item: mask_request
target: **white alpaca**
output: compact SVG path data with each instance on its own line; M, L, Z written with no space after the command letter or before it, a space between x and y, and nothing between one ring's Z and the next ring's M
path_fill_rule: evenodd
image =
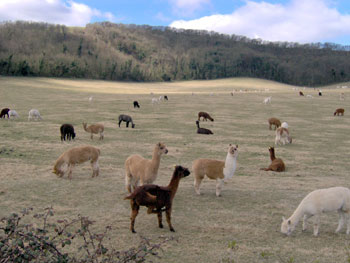
M308 98L313 98L313 96L308 94L308 95L305 96Z
M290 137L288 129L283 127L280 127L276 129L275 145L279 144L283 144L283 145L287 144L292 143L292 138Z
M36 120L42 120L42 116L41 118L39 111L36 109L31 109L28 114L28 121L33 120L31 119Z
M287 122L283 122L281 125L281 127L288 129L289 126Z
M88 100L90 101L88 102L92 102L93 98L93 96L90 96Z
M157 104L158 104L159 100L156 98L152 98L152 105Z
M314 229L313 233L316 237L318 234L320 221L320 217L321 213L325 212L338 211L339 215L339 221L338 226L335 232L338 233L342 228L345 222L347 223L347 227L346 234L350 234L350 189L343 187L334 187L330 188L324 189L319 189L312 192L307 195L301 202L290 218L286 219L282 216L281 232L285 234L290 235L294 230L299 221L303 216L303 223L302 230L305 231L306 229L306 222L309 217L315 216Z
M343 93L341 93L339 99L341 100L345 100L345 94Z
M18 113L14 110L10 110L8 113L10 118L12 119L16 118L20 118L19 117Z
M266 106L266 104L271 104L271 101L272 97L270 96L271 97L266 97L263 102Z

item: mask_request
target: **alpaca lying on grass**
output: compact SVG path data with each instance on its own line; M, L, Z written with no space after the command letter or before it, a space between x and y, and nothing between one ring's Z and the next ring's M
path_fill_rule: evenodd
M276 126L275 127L274 129L276 130L276 129L281 126L281 121L279 119L272 117L273 118L269 118L268 121L269 125L269 129L272 130L272 125Z
M281 172L285 171L285 165L282 159L278 158L275 157L275 151L273 147L269 147L269 148L271 163L268 168L262 168L259 170L270 171Z
M199 121L197 119L196 123L197 127L197 134L205 134L209 135L214 133L210 130L205 128L201 128L199 125Z
M180 180L181 179L189 175L190 173L188 169L181 166L176 166L172 177L170 182L168 186L164 187L152 184L148 184L141 186L137 187L133 193L123 199L130 199L131 207L132 211L131 216L131 224L130 229L133 233L137 233L134 228L135 223L135 219L138 213L140 206L146 206L148 209L148 214L155 213L158 215L158 220L159 228L163 228L162 219L162 212L165 211L166 213L166 219L170 229L170 231L175 232L171 222L172 203L178 188Z
M68 150L61 155L56 161L53 171L58 177L63 177L67 170L68 167L68 178L71 179L72 169L77 164L83 163L87 161L90 161L93 172L92 177L99 176L99 166L98 161L100 154L100 150L92 146L78 146L80 147L75 147Z
M152 158L151 160L146 159L141 156L137 154L132 155L127 158L125 162L125 171L126 169L125 183L127 191L130 193L136 188L140 181L140 185L152 183L156 180L160 163L161 155L169 153L165 144L159 142L154 148Z
M281 231L283 234L290 235L294 230L299 221L303 216L303 221L302 230L305 231L306 229L306 222L309 217L315 216L314 230L313 232L314 236L318 236L320 221L320 216L323 212L327 212L336 211L339 213L339 219L338 226L335 232L337 233L343 228L345 221L347 225L346 235L350 233L350 189L343 187L331 187L333 188L321 189L315 190L308 194L301 202L290 218L286 219L282 217Z
M192 168L195 178L194 183L194 187L197 194L200 195L200 185L206 174L206 176L210 179L217 181L216 188L216 196L220 196L223 183L229 179L232 178L236 169L236 162L238 154L238 145L234 146L230 144L228 150L225 162L223 161L211 159L198 159L193 161Z
M102 124L93 124L89 126L87 126L87 123L83 123L83 127L85 131L91 134L91 138L93 141L93 134L100 134L100 135L99 139L102 140L104 139L104 125Z

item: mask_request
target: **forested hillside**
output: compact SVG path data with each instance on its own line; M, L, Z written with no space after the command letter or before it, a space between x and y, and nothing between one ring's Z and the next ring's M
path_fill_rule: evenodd
M106 22L102 23L89 24L84 28L70 27L40 23L17 22L0 24L0 75L17 76L37 76L87 78L113 80L152 81L162 81L200 79L211 79L233 77L257 77L292 84L308 86L321 85L350 80L350 53L347 47L338 46L333 44L315 44L305 45L284 42L272 43L249 39L241 36L220 34L211 32L192 30L181 30L164 27L158 27L114 24Z

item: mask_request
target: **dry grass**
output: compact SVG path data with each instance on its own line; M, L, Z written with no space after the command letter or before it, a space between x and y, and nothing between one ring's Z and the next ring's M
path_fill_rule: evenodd
M65 80L38 78L0 78L0 107L14 108L19 114L21 119L14 121L0 120L0 217L29 206L39 209L53 205L59 218L72 218L79 213L96 220L95 229L100 230L107 224L112 226L110 245L120 248L126 248L138 242L138 237L129 232L130 203L122 199L126 194L124 183L124 161L130 154L138 153L150 159L155 142L162 141L168 146L169 154L162 157L157 184L165 185L169 182L175 163L191 168L191 163L194 159L206 157L224 160L228 143L239 144L238 167L234 178L224 186L221 199L215 196L215 181L203 180L201 197L194 194L192 175L184 179L174 200L173 223L176 233L171 233L166 224L164 229L158 229L156 215L147 215L144 208L137 217L135 228L138 233L157 241L160 236L177 236L178 242L167 243L163 255L162 262L221 262L273 262L348 262L350 238L343 233L333 234L337 224L337 214L326 214L322 217L319 237L313 237L311 225L307 233L301 233L301 224L290 238L279 233L282 215L289 216L307 193L315 189L336 186L350 186L349 177L350 166L348 159L350 119L346 101L339 101L340 91L350 97L350 92L345 89L323 88L323 97L317 97L317 90L309 89L302 92L314 95L313 99L299 96L291 86L255 79L231 79L212 81L195 81L171 83L121 83L86 80ZM92 179L90 167L87 163L75 167L72 180L57 178L52 172L53 163L61 153L71 147L83 144L90 144L101 148L100 177ZM276 147L276 156L284 160L288 171L282 173L265 172L258 169L270 164L268 148L274 141L274 132L269 130L267 120L270 116L288 122L293 140L293 145ZM101 122L105 125L105 141L91 140L82 127L83 120L89 123ZM201 126L212 129L214 136L197 135L195 121L199 111L209 112L216 122L203 122ZM75 142L61 143L59 129L61 123L73 123L78 137ZM122 113L132 116L136 125L136 129L117 127L117 116ZM44 120L40 122L27 122L27 113L32 108L38 108ZM168 95L169 101L152 106L150 92ZM345 117L333 117L334 110L340 107L345 108ZM263 99L272 95L272 105L263 105ZM139 100L142 109L133 109L132 100ZM237 92L232 97L230 93L234 88ZM89 103L89 96L93 96L93 101Z

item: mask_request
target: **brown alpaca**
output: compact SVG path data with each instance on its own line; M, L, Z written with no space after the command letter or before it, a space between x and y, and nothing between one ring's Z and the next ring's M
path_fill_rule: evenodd
M160 163L161 156L163 153L167 155L168 151L165 144L159 142L155 147L153 151L152 159L150 160L146 159L139 155L135 154L128 157L125 162L125 168L126 172L125 181L127 191L130 193L132 192L132 187L135 189L140 181L140 185L152 183L156 180Z
M103 140L104 136L104 125L102 124L93 124L89 126L87 126L87 123L83 123L84 130L89 133L91 133L91 138L93 141L93 134L100 134L100 140Z
M57 159L53 169L53 173L62 178L66 172L63 166L64 165L68 167L68 178L71 179L72 169L76 164L85 163L83 162L90 161L93 172L92 177L99 176L99 166L98 161L100 154L100 150L92 146L78 146L80 147L75 147L65 152Z
M171 223L171 219L172 203L176 193L179 185L180 179L185 177L189 175L190 173L188 169L181 166L176 166L172 177L170 182L168 186L164 187L152 184L149 184L137 187L133 193L123 199L130 199L131 209L132 209L131 216L131 222L130 229L132 233L136 233L134 228L136 216L137 217L140 206L145 206L148 208L147 212L148 214L155 213L158 215L158 220L159 228L163 228L162 219L162 212L165 211L166 213L166 219L170 229L170 231L175 232L175 231Z
M340 108L336 109L336 111L334 112L334 116L337 116L335 115L340 116L338 115L344 116L344 111L346 111L342 108Z
M273 147L269 147L269 148L271 163L268 168L262 168L259 170L270 171L281 172L285 171L285 165L281 158L276 158L275 156L275 152Z
M214 119L206 112L199 112L198 115L198 120L199 122L201 117L203 118L203 122L205 120L206 122L208 118L210 121L214 121Z
M301 96L305 96L304 95L302 91L299 91L299 95Z
M276 126L275 127L274 130L277 130L275 129L281 126L281 123L279 119L273 117L268 119L269 127L270 131L272 129L272 125Z

